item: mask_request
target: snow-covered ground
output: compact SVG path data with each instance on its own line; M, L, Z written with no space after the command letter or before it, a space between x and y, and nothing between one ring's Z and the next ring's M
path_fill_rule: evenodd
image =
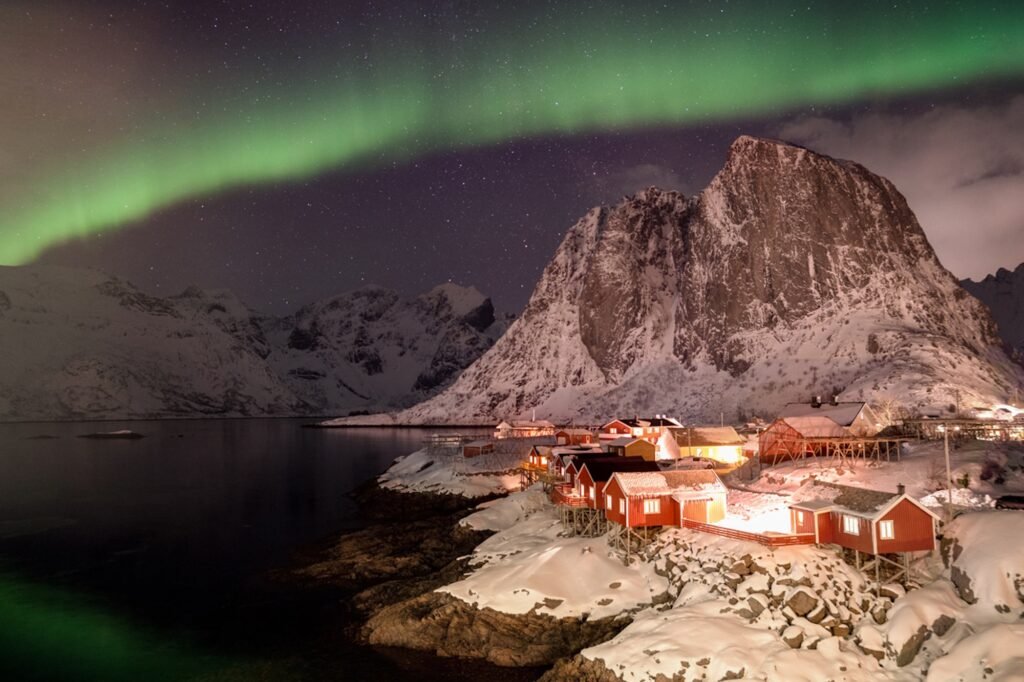
M889 583L878 594L870 573L864 575L829 547L799 546L770 549L757 544L683 529L667 529L627 567L603 537L563 537L556 510L536 487L484 504L461 522L473 528L498 531L475 550L468 577L440 589L466 602L512 614L547 613L559 617L626 617L632 621L617 637L581 652L584 659L599 662L624 680L656 680L681 675L688 679L720 679L738 675L746 679L799 681L1024 680L1024 512L991 510L993 496L1024 490L1022 449L1000 444L972 442L951 451L954 480L966 476L967 487L954 492L962 513L943 529L951 548L949 566L936 554L915 563L916 590ZM903 482L913 496L931 495L945 480L941 443L914 443L897 463L858 463L839 472L812 460L767 469L756 482L738 482L730 492L728 524L748 530L788 531L787 503L829 490L815 480L891 490ZM395 476L414 486L428 479L429 467L416 475ZM423 466L425 455L416 452L416 460L402 460L408 470Z
M604 537L560 537L562 529L555 510L536 489L531 489L511 496L464 519L464 523L476 527L507 526L477 547L473 555L474 571L464 579L440 589L469 603L507 613L547 613L556 617L579 617L600 618L617 615L651 603L653 599L667 591L668 581L656 573L653 564L644 562L626 566L611 549Z
M469 458L464 457L461 448L427 447L397 459L393 465L377 479L383 488L409 492L446 493L473 498L519 490L521 479L517 470L527 458L532 443L550 444L554 439L510 439L495 441L495 452Z

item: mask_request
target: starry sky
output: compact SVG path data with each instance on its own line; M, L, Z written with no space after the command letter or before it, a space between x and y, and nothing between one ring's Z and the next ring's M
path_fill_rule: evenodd
M0 264L48 263L102 268L157 294L175 294L189 285L231 289L258 311L281 313L371 282L414 295L444 281L475 285L504 310L520 310L565 231L586 210L652 184L693 194L719 169L729 144L739 133L780 137L862 163L893 180L906 195L943 262L959 277L977 277L1024 260L1024 5L1018 2L670 2L435 2L226 1L6 0L0 11L0 151Z

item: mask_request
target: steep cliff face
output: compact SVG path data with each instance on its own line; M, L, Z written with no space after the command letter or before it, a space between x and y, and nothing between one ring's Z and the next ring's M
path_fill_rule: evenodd
M988 307L997 325L1000 337L1020 361L1024 363L1024 262L1013 271L1001 268L993 275L989 275L979 282L968 279L961 282L964 288Z
M893 398L912 406L946 405L956 393L978 402L1005 399L1023 377L1000 349L990 316L939 263L912 212L893 184L859 166L777 141L741 137L733 144L724 166L705 191L692 199L650 188L611 208L595 208L571 228L539 282L526 311L503 338L443 394L395 417L402 422L489 420L530 411L559 418L600 419L619 412L671 412L693 419L772 411L784 402L837 391L845 398Z
M506 323L495 319L491 302L474 289L445 284L408 301L385 289L363 289L311 305L288 319L259 316L229 292L189 288L178 296L163 298L146 295L127 282L92 270L34 266L0 269L0 419L134 418L176 416L276 416L381 409L406 406L439 390L491 345Z

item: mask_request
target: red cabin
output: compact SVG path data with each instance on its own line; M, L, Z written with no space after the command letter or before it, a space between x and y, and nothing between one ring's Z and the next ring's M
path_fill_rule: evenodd
M600 509L606 484L616 472L648 472L659 471L660 467L656 462L643 460L638 458L606 457L589 459L581 463L576 486L581 496L587 499L589 508Z
M793 533L814 533L816 544L835 544L869 554L882 554L934 550L936 546L936 534L939 517L915 499L905 494L902 489L893 493L835 485L841 492L834 500L813 500L790 505Z
M650 472L616 472L604 487L604 508L607 519L629 528L657 526L680 526L683 519L706 523L713 523L725 517L727 490L714 471L707 469Z
M548 468L552 460L551 448L548 446L543 446L533 445L529 453L528 460L530 466L542 468Z
M555 436L556 444L560 446L573 445L589 445L595 443L597 440L594 433L585 429L567 428L556 431Z

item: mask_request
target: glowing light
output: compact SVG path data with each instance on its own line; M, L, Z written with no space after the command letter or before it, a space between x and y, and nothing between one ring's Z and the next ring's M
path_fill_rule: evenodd
M32 190L15 204L0 206L0 264L27 263L51 245L132 223L176 202L244 185L302 179L332 168L354 168L400 162L432 152L492 144L527 136L572 134L647 126L682 125L772 113L806 105L848 102L864 97L961 85L975 79L1020 75L1024 70L1024 3L1009 3L1000 11L979 7L885 8L862 2L824 14L801 4L749 2L732 5L729 14L683 10L667 13L631 8L544 18L539 28L511 22L498 33L466 37L456 46L425 45L375 60L373 70L328 73L314 83L242 98L226 98L217 117L148 130L100 153L77 159L38 177Z

